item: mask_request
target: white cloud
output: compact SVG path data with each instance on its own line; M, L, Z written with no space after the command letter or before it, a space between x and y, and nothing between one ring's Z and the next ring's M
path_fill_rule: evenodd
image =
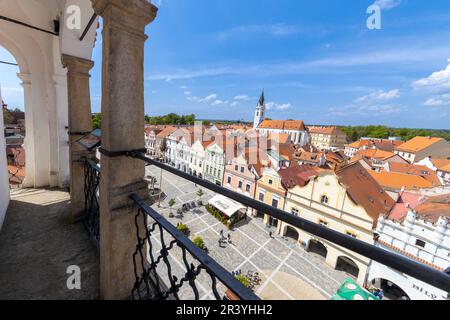
M398 89L394 89L394 90L387 91L379 90L357 99L354 101L358 104L363 104L368 105L375 104L380 102L387 101L400 98L400 93Z
M230 104L231 107L235 107L239 105L240 103L237 101L235 101Z
M400 98L400 92L397 88L389 91L379 90L354 100L353 103L343 107L335 107L329 108L330 115L334 116L343 117L351 115L366 116L370 117L374 116L389 115L401 112L403 109L401 106L394 104L388 102Z
M291 104L290 103L280 104L273 102L270 102L266 103L266 108L269 110L286 110L291 108Z
M426 100L424 103L425 106L434 107L446 106L450 106L450 94L444 94L438 96L432 97Z
M190 91L184 91L184 94L186 95L190 95L193 93Z
M188 95L187 99L190 101L195 102L201 103L205 102L209 102L213 101L217 99L217 95L216 94L212 94L203 98L198 98L200 97Z
M416 81L412 84L415 89L424 89L436 92L437 91L447 90L450 89L450 58L448 61L449 63L445 69L443 70L432 73L431 75L425 78L420 79Z
M189 89L189 87L184 85L179 87L181 88L180 89L184 90Z
M225 106L229 104L229 101L223 101L219 99L211 103L211 106L217 106L221 105Z
M247 95L237 95L239 96L235 96L234 99L236 101L247 101L253 99Z
M388 10L392 9L398 6L402 3L402 0L376 0L374 3L374 5L378 5L381 9Z

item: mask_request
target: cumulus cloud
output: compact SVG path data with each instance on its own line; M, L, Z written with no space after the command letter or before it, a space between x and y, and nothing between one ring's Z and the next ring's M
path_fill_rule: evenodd
M219 105L225 106L229 104L229 101L223 101L219 99L218 99L211 103L211 106L221 106Z
M412 83L415 89L424 89L436 92L437 91L443 91L450 90L450 58L448 61L449 63L444 70L437 71L433 73L429 76L425 78L420 79Z
M398 6L402 3L402 0L376 0L374 3L374 5L376 5L380 7L381 9L385 10L389 10L394 8Z
M330 114L334 116L348 116L354 114L354 115L369 116L388 115L398 113L404 109L400 106L392 103L391 101L400 98L400 92L397 88L389 91L380 90L373 92L369 94L356 99L350 104L346 106L342 107L335 107L329 108Z
M426 100L424 103L425 106L434 107L446 106L450 106L450 94L444 94L438 96L432 97Z
M186 95L190 95L193 93L190 91L184 91L184 94Z
M269 102L265 104L267 105L266 106L267 110L286 110L291 108L291 104L289 103L280 104L273 102Z
M379 90L375 92L373 92L365 96L363 96L355 100L355 103L368 105L382 102L400 98L400 92L397 88L393 90L387 91Z
M250 99L252 98L247 95L237 95L239 96L235 96L233 100L238 101L245 101L252 100Z
M202 98L200 98L196 96L193 96L189 95L187 99L193 102L200 102L198 103L206 102L210 102L215 100L216 98L217 100L217 94L212 94Z

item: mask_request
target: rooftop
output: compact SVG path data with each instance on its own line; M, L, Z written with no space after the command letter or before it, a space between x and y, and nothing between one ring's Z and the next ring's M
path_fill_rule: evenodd
M412 139L397 147L396 150L400 151L411 152L418 152L423 150L429 147L434 144L445 140L441 138L427 137L420 137L420 136Z
M294 130L305 131L306 129L303 121L299 120L265 120L260 124L259 128L262 129L268 129L287 130Z

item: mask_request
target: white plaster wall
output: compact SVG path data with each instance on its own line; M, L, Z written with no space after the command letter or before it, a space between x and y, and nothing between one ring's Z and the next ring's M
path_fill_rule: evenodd
M3 121L3 112L0 112L0 231L2 226L10 199L9 190L8 173L7 169L6 150L4 134ZM1 102L1 96L0 99Z

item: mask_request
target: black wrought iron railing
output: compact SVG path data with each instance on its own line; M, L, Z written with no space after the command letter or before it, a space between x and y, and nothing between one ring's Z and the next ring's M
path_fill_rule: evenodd
M99 204L98 200L99 196L100 168L97 163L90 159L84 159L84 173L85 177L84 192L85 197L83 222L88 232L90 237L96 246L99 248L100 238L100 229Z
M263 212L272 217L328 241L392 268L444 291L450 292L450 275L398 254L383 249L330 229L245 196L178 170L172 167L149 158L143 152L129 152L125 155L142 160L148 164L162 169L210 190L214 192L225 196L253 209ZM138 245L136 254L140 257L144 254L143 250L144 242L149 241L153 232L159 228L159 236L162 237L163 230L168 233L175 239L167 245L164 241L161 254L150 267L145 268L141 275L137 274L134 294L138 296L139 288L143 285L147 286L151 272L155 272L153 268L162 260L167 264L167 253L176 245L181 246L183 252L189 251L200 263L199 267L192 269L192 265L186 266L186 277L181 280L175 279L168 273L170 285L168 289L158 293L165 297L176 292L183 283L195 280L195 274L208 265L209 274L213 274L226 284L235 293L243 299L251 299L253 296L249 290L245 291L235 279L219 265L212 260L204 260L209 257L194 248L192 243L180 234L174 227L155 211L134 195L133 199L140 209L140 215L151 217L153 221L145 236L138 236Z
M133 255L133 264L136 280L132 291L131 298L140 300L147 299L153 300L180 299L188 297L197 300L208 296L210 290L213 298L220 300L230 298L225 295L229 289L237 298L244 300L258 300L257 296L249 289L242 284L230 273L190 240L166 219L154 210L141 198L134 193L131 197L139 209L135 217L136 235L136 249ZM209 283L207 289L200 294L199 285L196 281L199 277L203 277L202 283ZM181 263L177 265L170 255L179 255ZM209 281L205 281L205 277L209 277Z

